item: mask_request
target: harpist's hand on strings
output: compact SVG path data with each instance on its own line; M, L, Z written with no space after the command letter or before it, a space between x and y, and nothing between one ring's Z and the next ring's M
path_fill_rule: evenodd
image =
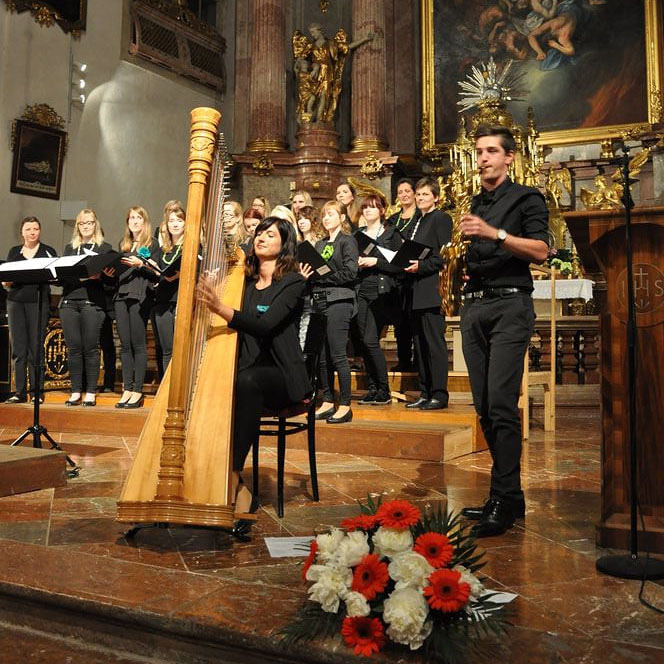
M203 304L207 306L210 311L219 315L220 316L221 302L214 288L214 280L212 276L207 273L200 278L195 291L196 298Z

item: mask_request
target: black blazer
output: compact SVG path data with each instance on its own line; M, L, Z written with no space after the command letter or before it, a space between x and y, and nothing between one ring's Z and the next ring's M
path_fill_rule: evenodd
M131 267L119 275L118 280L118 285L114 300L123 299L134 299L142 302L149 298L151 299L153 294L152 284L155 279L155 273L148 268L142 267ZM150 255L153 259L159 250L159 245L153 237L149 247ZM137 252L123 252L127 254L133 253L135 256Z
M306 284L304 279L298 273L287 273L276 284L268 309L264 314L247 310L249 280L245 283L245 294L241 311L236 310L228 326L242 333L252 335L264 343L267 342L270 356L285 377L289 399L294 403L303 400L312 390L299 340L299 320L302 307L302 299Z
M424 215L415 227L416 231L414 237L407 234L408 238L430 247L431 251L427 257L419 262L418 272L412 275L408 275L410 287L412 291L412 310L441 307L442 302L438 288L439 272L445 263L440 255L441 248L452 240L452 221L449 215L437 209Z
M334 270L325 276L316 276L312 282L312 292L326 292L327 302L351 299L355 298L355 284L358 272L358 259L359 255L356 239L352 236L339 232L333 243L325 238L316 242L315 247L321 255L326 245L331 244L334 248L333 254L327 261Z
M359 270L358 279L360 284L367 280L376 280L378 293L380 295L385 294L396 288L396 276L403 273L402 268L392 265L381 253L377 247L381 247L393 251L397 251L403 243L403 238L393 224L386 223L383 232L375 241L377 246L372 249L368 256L377 258L377 262L376 266L369 268L363 268ZM363 230L357 230L355 236L363 232Z

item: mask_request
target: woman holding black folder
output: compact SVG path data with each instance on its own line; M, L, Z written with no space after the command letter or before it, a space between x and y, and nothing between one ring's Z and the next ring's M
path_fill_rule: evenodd
M162 378L172 357L175 316L179 283L179 269L172 270L180 262L185 228L185 211L181 208L172 208L166 221L161 223L160 232L162 244L154 260L160 271L166 273L161 275L155 289L155 298L153 310L153 326L158 343L162 349L160 373Z
M35 354L39 343L43 344L46 328L48 323L50 290L48 284L14 284L10 282L3 282L3 286L8 289L7 302L8 324L11 343L15 385L15 394L8 398L6 403L19 403L27 401L27 372L29 372L31 386L34 390L38 374L42 383L43 378ZM7 261L16 261L37 258L57 257L57 252L53 248L40 242L41 228L40 222L34 215L22 219L20 226L21 245L14 246L8 251ZM42 294L41 329L38 328L38 296L40 289Z
M359 401L361 404L384 405L391 403L391 399L385 357L380 345L381 330L394 318L399 308L396 275L404 273L402 268L393 266L380 250L397 251L403 242L402 238L394 226L385 224L385 203L377 194L372 194L364 199L361 205L362 216L365 227L355 233L360 249L359 265L358 308L357 319L363 345L365 362L368 378L368 393Z
M356 311L355 282L358 270L358 254L357 243L352 236L345 206L337 201L328 201L322 208L322 224L327 237L316 242L315 247L333 270L322 276L317 275L312 282L312 293L314 312L326 314L326 337L320 364L320 375L324 401L316 412L316 419L333 424L352 421L351 398L351 376L346 350L351 319ZM335 369L338 375L340 388L339 406L335 409L333 388Z
M99 274L86 279L71 278L61 280L63 291L59 307L60 318L68 350L68 362L71 384L71 395L64 405L71 406L80 404L86 407L96 406L96 394L100 368L100 351L99 346L100 332L105 316L105 296L104 287ZM104 241L104 236L94 209L82 209L77 216L72 241L65 247L64 256L106 253L112 249L110 244ZM86 391L82 398L84 372Z
M121 252L125 254L121 260L126 269L118 275L118 287L114 299L117 329L121 344L121 349L123 384L123 393L119 401L115 404L115 408L141 408L144 400L142 392L147 366L146 328L152 306L153 298L151 281L154 277L154 271L145 264L145 260L152 258L156 255L159 248L158 243L152 238L151 223L147 212L142 206L135 206L130 208L127 214L125 232L119 246Z

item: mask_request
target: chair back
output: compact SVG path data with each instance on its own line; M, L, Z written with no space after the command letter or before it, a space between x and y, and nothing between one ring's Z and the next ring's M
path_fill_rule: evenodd
M303 352L305 360L305 363L312 388L312 393L314 400L317 393L318 385L318 378L320 359L324 344L326 327L326 320L323 314L312 312L307 330Z

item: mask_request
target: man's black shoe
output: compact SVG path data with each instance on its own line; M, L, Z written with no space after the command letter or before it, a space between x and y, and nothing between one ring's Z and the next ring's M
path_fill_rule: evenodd
M405 404L406 409L420 409L423 405L429 401L428 399L424 397L420 397L414 402Z
M365 405L374 404L376 397L376 390L369 390L367 394L363 397L358 400L358 403Z
M480 520L485 510L491 501L489 498L484 505L467 507L461 510L461 515L468 520ZM515 519L525 517L525 499L512 504L512 509Z
M400 362L395 365L393 365L390 369L391 372L413 372L414 368L412 364L408 363L402 363Z
M422 410L431 410L444 409L448 408L448 404L441 401L435 398L431 398L419 408Z
M387 405L391 404L392 402L391 394L385 390L379 389L375 394L374 399L372 405L376 406L380 406Z
M495 536L505 533L514 523L514 515L510 503L493 497L487 504L480 520L471 530L471 534L478 538Z

